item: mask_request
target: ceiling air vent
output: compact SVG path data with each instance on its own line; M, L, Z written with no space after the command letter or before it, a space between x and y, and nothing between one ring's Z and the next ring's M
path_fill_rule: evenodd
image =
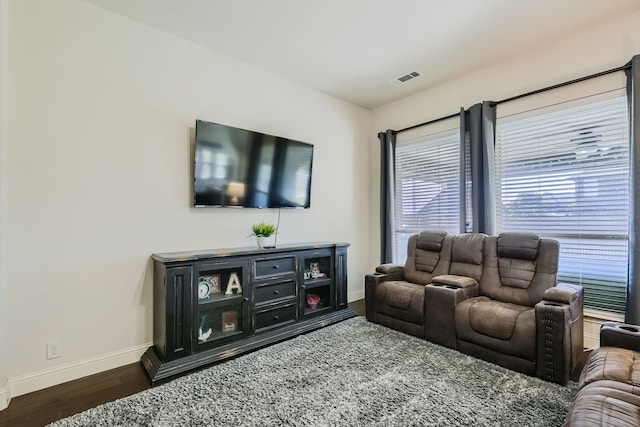
M415 71L395 79L390 82L392 84L396 86L398 86L421 76L421 72Z

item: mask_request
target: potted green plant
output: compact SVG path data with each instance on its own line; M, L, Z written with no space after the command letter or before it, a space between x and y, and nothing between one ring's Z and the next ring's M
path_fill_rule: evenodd
M256 238L257 244L259 248L263 248L265 239L277 233L277 229L274 225L264 222L260 222L262 223L253 224L251 228L252 232L249 236L255 236Z

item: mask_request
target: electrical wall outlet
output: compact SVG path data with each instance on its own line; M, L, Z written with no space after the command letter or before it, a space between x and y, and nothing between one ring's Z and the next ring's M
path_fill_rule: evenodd
M54 341L47 343L47 359L51 359L60 358L61 356L61 342L59 341Z

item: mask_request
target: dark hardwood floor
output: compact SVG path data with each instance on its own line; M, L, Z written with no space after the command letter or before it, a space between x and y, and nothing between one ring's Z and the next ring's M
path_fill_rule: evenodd
M152 387L145 371L140 363L136 363L118 368L13 398L8 408L0 412L0 427L39 427L107 402L131 395ZM365 307L364 300L360 300L348 304L358 315L365 316ZM574 381L578 376L574 374Z
M0 412L0 427L39 427L107 402L131 395L152 387L145 371L140 363L135 363L118 368L13 398L7 408ZM365 307L364 300L359 300L348 305L359 315L365 315Z
M140 362L132 364L24 395L12 398L8 408L0 412L0 426L17 427L43 426L49 423L69 416L104 403L139 392L150 387L150 383Z

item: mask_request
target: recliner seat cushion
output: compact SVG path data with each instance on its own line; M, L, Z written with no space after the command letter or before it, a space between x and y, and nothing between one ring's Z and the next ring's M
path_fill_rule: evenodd
M471 328L475 331L488 336L498 338L504 340L509 340L512 336L519 316L524 312L531 308L518 305L491 300L486 301L480 300L472 304L469 309L469 319Z
M604 346L594 349L591 353L580 376L578 393L566 420L566 425L585 427L606 425L617 426L640 426L640 352L624 348Z
M640 387L640 352L618 347L600 347L592 351L580 377L579 386L583 387L588 384L603 380L611 380Z
M397 319L418 324L424 324L424 286L404 281L391 281L384 282L376 289L376 308L378 312Z
M536 327L535 308L497 301L484 296L467 299L458 304L455 310L455 324L458 341L464 341L475 344L493 351L535 362L536 352Z
M588 427L614 426L619 427L637 427L640 423L640 395L619 388L614 382L603 381L594 383L578 391L576 398L565 421L565 426Z

